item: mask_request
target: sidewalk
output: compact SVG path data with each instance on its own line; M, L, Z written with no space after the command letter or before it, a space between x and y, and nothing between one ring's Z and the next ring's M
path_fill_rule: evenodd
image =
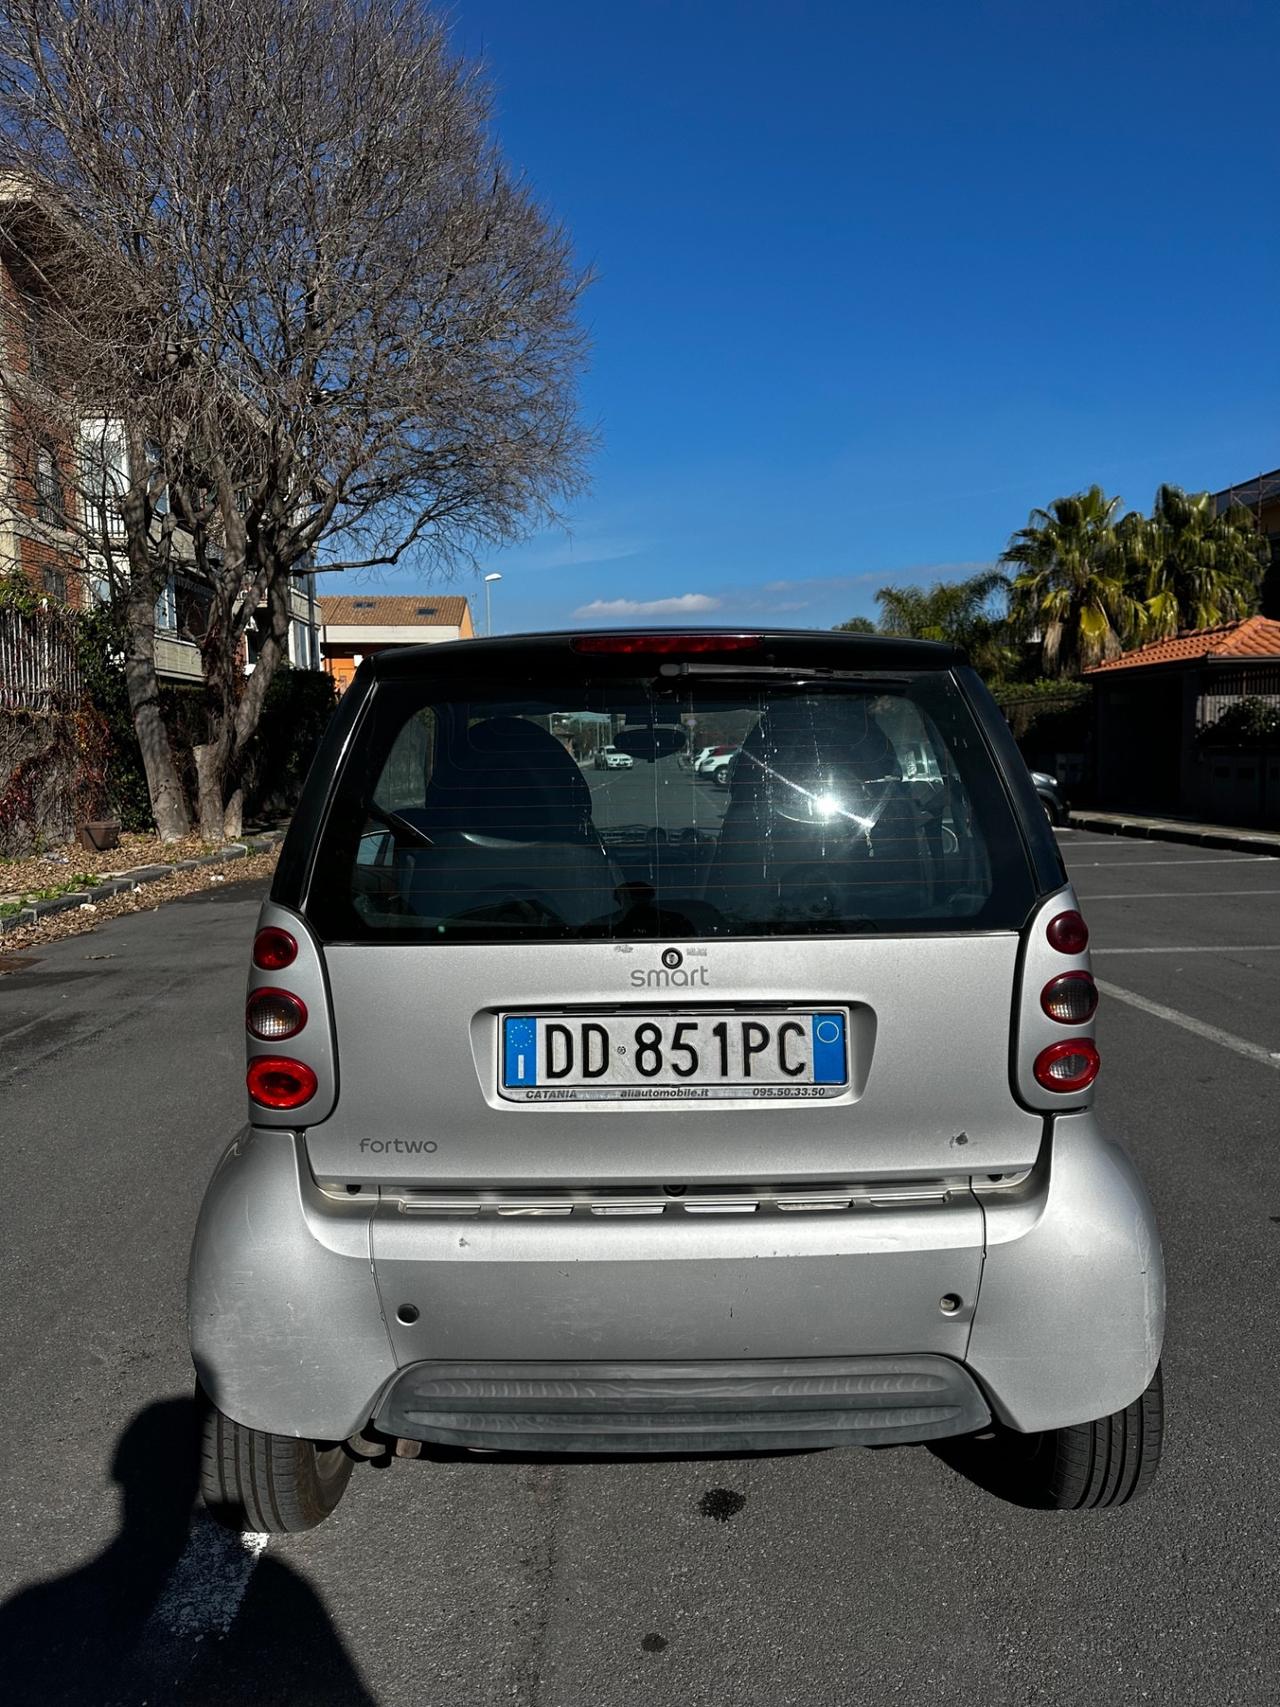
M283 831L268 831L242 839L201 857L181 860L172 864L156 864L115 872L94 883L92 888L68 892L51 899L36 901L10 914L0 915L0 935L32 925L49 916L77 909L95 911L98 903L183 872L221 864L267 852L283 839Z
M1070 827L1126 836L1181 843L1280 857L1280 832L1200 823L1188 820L1158 818L1090 810L1069 812Z

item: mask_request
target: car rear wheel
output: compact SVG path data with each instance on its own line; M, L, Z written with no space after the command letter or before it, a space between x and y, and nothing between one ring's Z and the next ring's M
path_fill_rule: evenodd
M1025 1496L1025 1503L1056 1510L1095 1509L1123 1505L1141 1496L1154 1479L1162 1451L1164 1414L1162 1378L1158 1365L1150 1384L1128 1407L1100 1419L1023 1438L1026 1445L1010 1467L1019 1493Z
M247 1428L224 1415L198 1388L196 1398L202 1414L200 1480L204 1503L214 1519L233 1529L266 1533L293 1533L315 1527L334 1510L344 1494L354 1463L342 1444L311 1442Z

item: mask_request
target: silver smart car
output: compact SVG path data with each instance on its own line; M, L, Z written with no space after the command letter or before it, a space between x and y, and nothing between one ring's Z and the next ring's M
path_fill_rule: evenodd
M1062 1508L1119 1504L1146 1488L1160 1456L1163 1277L1159 1239L1142 1182L1091 1109L1098 1066L1087 931L1031 779L993 702L961 656L942 646L843 633L550 634L399 650L365 661L329 729L286 842L253 947L247 1008L249 1122L219 1163L199 1217L190 1276L191 1341L205 1413L204 1498L226 1520L262 1531L306 1529L334 1508L357 1461L449 1448L549 1453L712 1453L940 1441L977 1456L1021 1500ZM710 744L738 749L727 790L700 787L687 756ZM601 770L575 759L608 743L635 763Z

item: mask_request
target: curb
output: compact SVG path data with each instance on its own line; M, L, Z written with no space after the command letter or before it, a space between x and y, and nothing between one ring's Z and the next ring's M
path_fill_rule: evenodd
M125 872L94 886L91 890L70 893L48 900L36 902L18 912L0 919L0 936L13 929L34 923L41 919L135 889L182 871L220 864L268 851L283 840L284 831L271 831L226 846L211 854L166 865L152 865Z
M1129 820L1112 816L1098 816L1085 811L1070 811L1067 818L1071 827L1120 836L1280 857L1280 837L1259 833L1208 828L1142 819Z

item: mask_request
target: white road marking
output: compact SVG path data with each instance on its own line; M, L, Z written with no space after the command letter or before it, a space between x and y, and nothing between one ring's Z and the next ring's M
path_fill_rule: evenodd
M1092 956L1115 954L1170 954L1175 955L1201 953L1228 954L1249 954L1261 952L1280 952L1280 944L1248 945L1213 945L1119 947L1110 946L1091 949Z
M1172 899L1197 900L1204 898L1235 897L1257 895L1280 895L1280 888L1261 888L1257 889L1217 891L1143 892L1079 895L1082 904L1095 901Z
M146 1624L143 1640L145 1646L148 1636L166 1645L176 1637L196 1640L209 1635L226 1635L235 1619L255 1567L270 1538L264 1533L250 1532L236 1533L224 1527L203 1511L193 1517L187 1541Z
M1109 861L1077 862L1082 869L1114 868L1131 869L1148 866L1195 865L1234 863L1256 863L1268 861L1274 856L1262 855L1225 855L1205 858L1181 858L1127 861Z
M1117 986L1098 979L1097 988L1104 994L1224 1047L1242 1056L1272 1068L1280 1068L1280 1053L1270 1051L1263 1047L1179 1011Z

